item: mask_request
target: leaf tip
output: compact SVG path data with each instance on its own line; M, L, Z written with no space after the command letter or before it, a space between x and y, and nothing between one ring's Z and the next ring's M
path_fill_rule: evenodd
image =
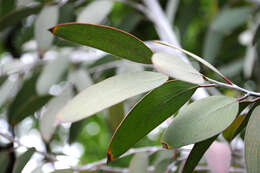
M57 28L57 26L55 26L47 30L53 34L56 30Z
M108 149L107 154L107 164L114 160L116 159L112 156L112 155L110 151Z

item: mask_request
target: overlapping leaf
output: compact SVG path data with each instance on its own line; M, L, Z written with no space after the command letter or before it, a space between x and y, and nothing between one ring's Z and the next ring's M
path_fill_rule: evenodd
M260 106L257 106L254 110L250 118L246 129L245 138L245 155L247 168L247 172L249 173L253 173L260 172L260 164L259 166L260 158L260 150L259 152L260 144L260 130L259 126L260 120Z
M184 81L193 83L198 84L200 84L204 82L204 80L201 74L190 65L185 62L179 57L176 55L172 55L165 53L155 53L152 58L152 61L156 69L161 72L179 80L183 80Z
M57 117L57 121L62 122L72 122L77 121L92 115L101 111L107 108L123 101L129 98L148 91L157 87L161 85L169 79L164 75L159 73L151 72L137 72L133 73L124 74L112 77L101 82L91 86L81 92L75 97L59 112Z
M106 26L89 24L77 23L66 23L68 24L63 24L55 26L50 30L53 34L66 40L74 42L80 44L96 48L117 56L133 61L146 64L150 64L151 62L152 51L140 40L134 36L127 33L118 29Z
M17 159L13 169L13 173L21 173L23 169L32 156L34 154L35 150L34 148L31 148L24 153Z
M114 160L133 146L139 140L147 134L170 116L177 112L191 97L197 88L196 85L180 81L170 81L148 93L128 114L124 120L121 123L114 135L112 139L109 147L107 152L108 156L108 161Z
M235 98L224 96L212 96L199 100L193 103L186 107L186 109L179 113L179 114L173 121L170 125L165 132L163 136L163 142L162 142L165 146L169 148L185 146L186 145L196 143L211 137L221 132L230 125L235 118L238 112L239 105Z

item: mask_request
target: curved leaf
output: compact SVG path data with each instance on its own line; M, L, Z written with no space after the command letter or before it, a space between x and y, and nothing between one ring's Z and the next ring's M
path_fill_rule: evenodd
M163 143L165 147L172 148L184 146L189 144L196 143L211 137L219 133L229 126L236 116L238 112L239 105L236 99L231 97L223 96L211 96L206 98L199 100L193 103L188 106L181 112L179 114L173 121L170 125L165 132L163 136Z
M12 11L6 15L1 18L0 21L0 31L1 31L6 28L12 25L14 25L21 21L23 19L33 14L35 14L39 12L43 6L41 5L35 5L37 6L27 7L20 9Z
M53 39L53 35L48 32L48 30L51 26L56 25L58 21L59 11L59 7L54 5L55 6L45 6L38 15L34 25L35 29L34 27L35 38L37 43L37 46L40 51L44 51L48 50L51 46Z
M130 163L129 168L129 173L143 173L147 172L148 164L149 164L148 159L148 153L144 152L140 152L140 153L135 154Z
M33 115L33 113L37 111L49 101L52 97L51 95L46 95L38 96L36 92L36 82L38 78L39 74L37 73L30 78L26 80L25 81L23 85L9 107L8 112L8 121L13 125L15 125L24 119L28 116Z
M86 22L94 24L100 24L110 12L112 9L113 5L113 1L109 0L101 0L97 1L94 1L87 5L88 6L84 8L78 16L77 18L77 22Z
M57 117L57 121L61 123L64 122L72 122L77 121L92 115L105 109L129 98L148 91L157 87L161 85L168 80L167 76L163 75L159 73L151 72L138 72L132 73L124 74L112 77L101 82L91 86L87 88L81 92L75 97L59 112Z
M107 153L109 162L115 159L125 152L135 144L143 137L151 131L169 117L175 113L189 100L196 89L196 85L180 81L170 81L148 93L139 103L135 105L133 109L132 109L121 123L114 135L109 146Z
M184 81L193 83L197 84L201 84L205 81L204 80L201 74L190 65L185 62L179 57L176 56L178 55L172 55L165 53L155 53L152 58L152 61L156 69L161 72L179 80L183 80Z
M17 159L13 169L13 173L21 173L23 169L32 156L34 154L35 150L34 148L31 148L24 153Z
M195 167L196 167L203 156L204 154L213 142L214 142L218 135L217 135L210 138L195 144L190 153L185 163L184 167L182 171L182 173L190 173L194 171Z
M253 173L260 172L260 149L259 151L260 145L260 130L259 126L260 120L260 106L257 106L254 110L250 118L246 129L245 138L245 155L247 168L247 172L249 173Z
M66 40L74 42L80 44L96 48L117 56L133 61L146 64L151 64L151 60L152 52L143 42L134 36L130 34L115 28L107 26L98 25L83 23L69 23L57 25L49 30L53 33L53 34Z

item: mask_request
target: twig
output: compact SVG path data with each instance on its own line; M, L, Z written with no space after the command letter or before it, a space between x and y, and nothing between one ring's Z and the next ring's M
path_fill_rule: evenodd
M247 97L250 96L255 96L260 97L260 93L247 90L236 85L232 83L232 85L220 82L207 77L205 77L207 81L211 82L212 83L217 85L215 86L220 86L233 89L246 93Z
M25 148L29 149L30 147L23 145L20 141L15 139L11 136L8 135L1 132L0 131L0 136L1 136L9 140L10 142L15 143L19 146L21 147L25 147ZM53 162L57 161L56 157L47 153L41 151L35 150L36 152L42 155L47 159L52 162Z
M96 171L104 165L105 165L107 161L106 159L102 159L102 160L96 162L81 166L78 166L71 168L75 171ZM166 150L161 147L157 147L153 146L155 147L151 147L135 148L131 149L121 156L120 158L124 157L140 152L145 152L154 153L158 151L164 150Z

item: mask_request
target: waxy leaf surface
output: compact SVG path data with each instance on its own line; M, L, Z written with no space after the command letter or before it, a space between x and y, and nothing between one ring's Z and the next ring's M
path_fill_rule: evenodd
M91 86L87 88L81 92L68 103L58 114L57 118L58 122L72 122L77 121L92 115L101 111L107 108L123 101L129 98L148 91L157 87L161 85L167 81L168 77L162 74L153 72L137 72L133 73L129 73L116 76L107 79L103 81Z
M136 104L121 123L114 135L112 139L109 147L107 152L108 156L108 162L115 159L132 147L142 138L169 117L178 111L191 97L195 91L197 87L196 85L180 81L170 81L148 93L143 99Z
M179 80L197 84L200 84L204 82L204 80L201 74L189 64L185 62L179 57L177 55L173 55L165 53L155 53L152 58L152 61L156 69L161 72Z
M132 35L128 33L118 29L112 27L106 26L98 25L83 23L69 23L57 25L50 30L53 34L66 40L76 43L96 48L117 56L133 61L146 64L151 64L152 51L139 39Z
M254 110L250 118L246 129L245 138L245 156L247 168L247 172L249 173L253 173L260 172L260 148L260 130L259 126L260 122L260 106L257 106Z
M167 129L164 134L162 143L169 148L175 148L183 146L190 144L196 143L211 137L221 132L229 126L235 118L238 112L239 105L235 98L224 96L212 96L199 100L189 105L181 112L179 114L173 121Z

